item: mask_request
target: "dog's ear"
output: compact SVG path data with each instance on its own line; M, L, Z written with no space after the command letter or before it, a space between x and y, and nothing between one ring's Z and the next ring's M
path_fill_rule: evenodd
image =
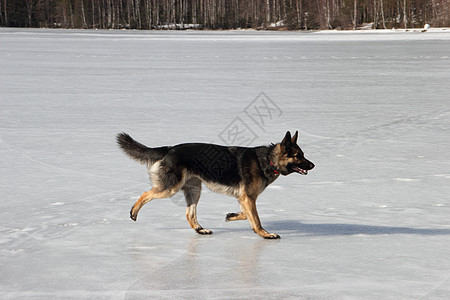
M298 135L298 131L297 130L292 138L292 142L293 144L297 144Z
M289 146L292 142L291 143L292 138L291 137L291 133L288 131L287 131L285 136L281 143L281 144L284 148L288 148Z

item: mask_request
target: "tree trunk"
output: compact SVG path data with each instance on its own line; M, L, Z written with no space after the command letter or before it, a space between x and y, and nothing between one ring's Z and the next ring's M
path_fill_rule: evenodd
M72 28L76 27L74 25L74 18L73 9L71 3L69 3L69 7L70 19L70 27Z
M5 10L4 14L5 18L4 17L5 21L5 24L8 24L8 17L7 4L7 0L4 0L4 12Z
M7 0L3 0L1 4L0 2L0 25L4 26L8 26L8 21Z
M83 25L82 25L84 29L88 28L86 18L84 6L84 0L80 0L81 8L82 19Z
M403 3L403 19L404 27L406 30L407 26L407 11L406 0L404 0Z
M32 27L32 13L34 5L34 0L27 0L26 3L27 10L28 26L31 27Z
M95 21L95 6L94 2L95 4L94 0L91 0L92 14L92 28L96 28Z
M111 4L111 0L106 0L106 28L111 28L112 19Z
M386 29L386 25L384 12L384 8L383 1L385 0L380 0L380 2L381 8L380 6L382 18L383 28Z
M327 29L332 29L331 22L331 15L330 11L329 0L326 0L326 23Z

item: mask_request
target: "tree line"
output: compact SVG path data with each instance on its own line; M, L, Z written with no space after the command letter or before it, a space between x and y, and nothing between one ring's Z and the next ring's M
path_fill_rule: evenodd
M436 27L450 27L450 0L444 0L0 0L0 26L21 27L70 28L111 29L233 29L239 28L305 30L328 29L355 29L362 27L375 29L386 28L401 28L422 27L426 24Z

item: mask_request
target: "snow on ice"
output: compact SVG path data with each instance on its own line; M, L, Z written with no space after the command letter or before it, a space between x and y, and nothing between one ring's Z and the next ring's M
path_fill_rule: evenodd
M253 32L243 31L209 32L186 31L180 32L0 29L0 191L0 295L2 299L105 299L194 298L231 299L235 298L350 299L447 299L450 292L450 202L450 57L450 31L430 29L427 33L390 31L364 32ZM279 179L257 199L263 227L282 236L280 241L264 240L253 233L247 221L225 223L225 213L239 211L237 200L204 190L199 205L199 222L215 232L212 236L198 236L187 224L182 196L152 202L143 208L137 223L129 220L129 209L142 192L151 188L144 168L122 154L115 143L115 134L125 131L149 146L171 145L186 142L227 142L228 135L221 134L231 126L247 132L239 142L257 145L280 141L287 130L300 132L299 144L317 167L306 176L293 175ZM248 108L263 92L281 111L258 119L249 117Z

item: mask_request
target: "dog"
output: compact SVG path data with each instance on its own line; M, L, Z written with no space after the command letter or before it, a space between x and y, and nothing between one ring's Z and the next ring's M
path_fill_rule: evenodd
M150 148L136 141L126 133L117 134L117 142L121 149L131 158L147 166L149 176L153 186L151 190L143 193L133 206L130 212L131 219L135 221L142 206L152 200L171 197L182 189L187 203L186 217L189 224L198 234L212 234L212 231L204 228L197 222L197 212L196 208L200 198L202 182L212 191L236 197L240 205L241 212L227 214L226 221L244 220L248 219L255 233L266 239L279 239L280 235L267 232L261 225L256 206L257 197L273 182L281 175L285 176L294 173L305 175L316 166L306 159L303 152L297 143L298 131L291 138L291 133L287 131L281 143L265 146L251 147L225 146L203 143L188 143L154 148Z

